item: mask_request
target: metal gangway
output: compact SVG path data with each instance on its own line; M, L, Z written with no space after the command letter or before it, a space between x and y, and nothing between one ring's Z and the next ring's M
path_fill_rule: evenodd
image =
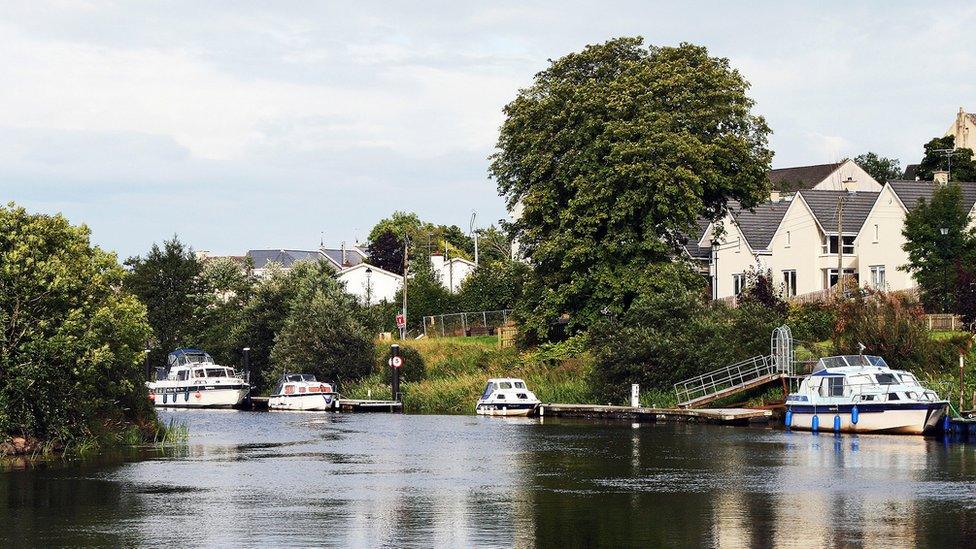
M783 325L773 331L770 342L770 356L758 356L678 382L674 386L679 407L686 408L703 405L737 393L749 390L786 377L792 376L794 372L794 355L792 334L789 326Z

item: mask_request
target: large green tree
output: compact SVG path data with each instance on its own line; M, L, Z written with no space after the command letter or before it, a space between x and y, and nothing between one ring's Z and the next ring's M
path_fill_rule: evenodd
M399 237L391 230L387 229L379 233L376 237L371 239L367 247L367 251L368 261L373 265L394 273L402 273L404 256L404 244L403 239Z
M200 295L194 313L194 322L199 328L192 340L192 345L206 349L220 364L237 364L241 354L240 348L235 340L235 331L242 322L244 309L249 299L253 283L240 263L227 258L212 258L203 263L199 277L199 287Z
M199 306L202 293L200 276L202 267L191 248L183 243L175 236L164 243L162 247L155 243L145 257L138 256L127 259L125 265L131 270L125 281L125 288L137 296L147 306L149 323L152 328L155 340L151 357L153 364L163 365L167 354L177 348L195 344L198 339L199 324L195 315Z
M968 211L964 208L961 187L957 184L951 183L944 187L937 188L929 200L922 199L917 206L907 214L903 231L906 240L904 247L909 257L909 263L902 267L914 276L920 286L922 301L926 308L933 311L948 311L955 300L955 293L957 271L956 266L957 260L970 265L976 258L976 239L972 230L967 229L969 222Z
M297 290L288 312L276 336L271 358L274 365L273 377L285 372L313 373L320 380L342 383L360 378L371 373L374 356L374 345L371 332L364 324L355 298L344 291L329 269L320 264L303 264L289 273Z
M629 286L646 275L647 266L672 258L680 233L689 230L697 217L719 218L732 199L749 208L769 196L767 175L772 155L766 144L770 131L763 118L753 113L746 80L724 58L711 57L705 48L689 44L672 47L645 46L642 38L618 38L557 59L509 104L489 171L510 209L521 203L523 215L511 225L511 232L534 267L536 291L526 292L532 301L525 304L522 328L530 340L547 338L556 320L567 313L569 332L587 328L606 310L624 312L636 295Z
M274 267L266 279L256 283L242 311L239 323L233 333L234 345L236 349L250 348L251 383L263 392L270 388L275 381L271 368L271 357L277 334L282 330L298 292L296 281L299 273L304 269L302 262L293 271L294 275Z
M954 149L954 139L952 135L939 138L934 138L924 145L924 156L917 169L916 175L922 180L931 181L936 170L949 170L951 181L976 181L976 162L973 158L973 151L969 149Z
M882 185L889 180L897 180L901 178L902 174L899 160L897 159L883 157L873 152L868 152L854 157L854 162L868 173L873 178Z
M144 385L143 350L150 333L145 307L123 288L124 272L114 255L90 245L88 228L71 226L63 216L33 215L12 204L0 208L0 435L24 435L70 443L80 438L95 437L129 423L154 432L155 416Z

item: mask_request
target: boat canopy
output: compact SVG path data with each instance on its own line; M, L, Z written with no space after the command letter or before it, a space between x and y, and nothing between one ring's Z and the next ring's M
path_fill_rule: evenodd
M829 368L856 367L867 367L874 366L884 368L889 368L884 359L878 356L868 355L842 355L840 356L824 357L819 360L813 371L815 373L823 371Z
M214 364L214 361L210 355L202 350L194 349L187 349L181 348L171 352L168 356L167 363L169 367L180 365L187 365L200 363L205 364Z
M315 382L317 381L314 375L310 374L289 374L287 373L282 375L281 382Z

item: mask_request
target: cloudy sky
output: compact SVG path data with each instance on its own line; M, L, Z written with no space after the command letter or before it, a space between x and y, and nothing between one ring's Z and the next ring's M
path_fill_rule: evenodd
M976 111L976 6L970 3L816 2L655 2L306 2L139 2L34 0L20 4L5 1L0 17L0 201L14 200L34 211L62 212L74 222L89 224L95 241L128 257L175 233L198 249L237 254L254 247L315 247L324 232L327 243L352 242L394 209L412 210L433 221L466 226L474 209L482 226L506 215L486 171L504 106L551 59L619 35L643 35L650 44L669 45L685 41L706 45L713 55L727 57L754 84L751 93L774 132L775 167L823 163L870 150L908 162L916 161L923 142L947 129L960 105Z

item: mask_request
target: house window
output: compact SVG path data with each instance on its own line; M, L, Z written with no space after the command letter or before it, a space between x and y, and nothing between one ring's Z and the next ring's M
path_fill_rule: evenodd
M879 240L879 226L878 224L874 224L874 237L873 242L878 244Z
M783 270L783 277L785 290L787 297L791 297L795 296L797 291L796 282L796 270Z
M828 236L823 248L823 253L828 254L837 254L838 242L838 238L836 235ZM852 255L854 252L854 244L855 236L843 236L842 240L843 242L843 254L848 255Z
M733 280L733 294L736 295L740 294L743 290L745 286L745 274L742 273L732 274Z
M871 275L871 282L872 286L876 289L884 289L886 283L885 276L885 265L876 265L870 267Z
M838 283L837 269L824 269L825 283L825 288L829 288L834 286ZM858 279L857 273L852 269L844 269L844 274L846 278L853 278L856 282Z

